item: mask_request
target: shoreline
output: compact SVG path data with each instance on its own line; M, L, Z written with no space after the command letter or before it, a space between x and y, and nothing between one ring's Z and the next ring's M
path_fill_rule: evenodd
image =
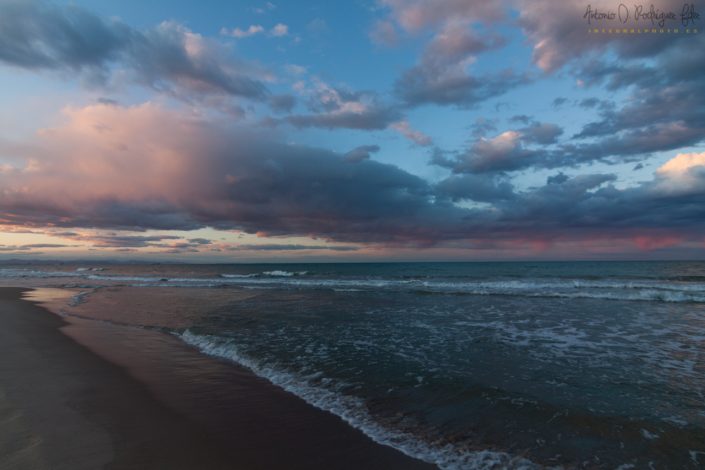
M105 324L89 320L61 318L35 302L20 298L25 288L0 288L0 317L3 327L0 336L0 393L0 450L13 450L0 452L0 468L314 468L435 468L429 464L411 458L392 448L378 444L337 417L310 405L241 367L202 354L175 338L160 332Z

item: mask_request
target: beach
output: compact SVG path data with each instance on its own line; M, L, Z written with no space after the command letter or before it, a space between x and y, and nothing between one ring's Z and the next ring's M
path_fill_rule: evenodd
M705 262L282 264L7 264L0 267L0 284L15 288L4 289L0 322L0 376L3 468L429 468L481 470L530 469L700 468L705 458L705 413L702 408L705 336Z
M41 307L21 299L24 289L0 288L0 469L126 469L155 468L185 469L256 468L418 468L431 467L388 447L379 445L335 416L315 408L240 367L201 354L169 335L142 329L121 330L121 326L77 319L67 321ZM219 385L216 389L207 380L216 377ZM198 381L190 372L198 370Z

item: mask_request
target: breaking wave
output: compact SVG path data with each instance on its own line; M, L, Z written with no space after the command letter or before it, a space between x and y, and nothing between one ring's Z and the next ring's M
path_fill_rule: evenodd
M335 390L335 386L326 387L313 382L324 382L319 375L313 374L306 376L298 375L263 363L240 353L231 339L210 335L200 335L186 330L181 333L174 333L184 342L198 349L205 354L229 360L246 368L275 385L301 398L311 405L334 414L378 443L392 447L411 457L435 464L444 469L488 470L498 468L522 470L537 469L542 467L524 458L512 456L504 452L487 450L477 451L466 450L450 444L438 445L427 443L410 433L393 429L378 422L368 411L362 399L344 394Z

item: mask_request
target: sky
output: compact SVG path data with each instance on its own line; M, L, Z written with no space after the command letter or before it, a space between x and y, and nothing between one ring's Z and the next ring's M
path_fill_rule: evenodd
M625 5L613 0L485 0L205 1L78 1L0 0L0 239L0 259L127 259L205 262L306 261L432 261L614 259L705 259L705 37L702 32L705 4L669 1Z

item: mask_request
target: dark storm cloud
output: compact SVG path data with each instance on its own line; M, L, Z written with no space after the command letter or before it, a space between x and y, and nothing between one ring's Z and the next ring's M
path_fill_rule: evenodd
M597 237L609 232L610 236L635 237L651 230L676 230L684 236L697 237L705 227L705 156L681 155L662 167L652 180L627 189L614 187L616 176L608 174L569 176L560 172L550 177L542 187L517 190L502 172L456 174L434 185L397 167L365 159L352 164L344 156L323 149L278 143L269 136L207 121L193 121L151 105L130 108L96 105L75 112L74 121L44 134L41 149L26 156L34 160L32 170L0 175L0 218L3 222L31 227L71 227L110 230L180 229L209 227L255 233L264 236L312 236L335 241L400 245L427 246L454 240L508 240ZM206 240L164 235L126 235L118 233L83 235L74 230L70 239L106 248L152 248L183 253L210 247ZM515 148L519 133L508 133L484 143L497 150ZM129 136L130 153L112 146L113 135ZM106 125L101 130L85 125L94 119ZM87 155L92 155L95 165L77 165ZM180 133L165 132L179 127Z
M459 199L490 203L494 218L486 223L476 225L471 232L473 239L512 240L559 240L622 239L637 240L641 247L658 246L659 238L702 241L702 234L705 227L705 166L699 166L677 175L656 174L655 179L621 191L612 185L618 179L613 174L587 174L570 177L561 173L548 178L545 185L518 193L508 186L501 190L502 180L483 179L478 175L465 175L453 177L439 185L439 191Z
M654 180L621 191L612 185L617 176L606 174L590 174L549 179L548 183L544 186L522 194L518 203L502 206L505 221L517 227L534 225L542 230L572 233L576 230L586 230L598 233L649 233L648 230L677 230L685 236L701 236L705 223L705 204L703 204L705 172L702 166L689 170L686 181L682 179L684 175L674 176L657 175Z
M75 120L46 134L45 149L28 157L37 161L33 170L22 174L2 177L1 218L8 223L43 226L141 230L150 229L190 229L209 227L272 235L311 235L346 241L370 241L408 243L427 243L458 236L466 229L468 212L442 201L434 201L433 189L427 182L396 167L366 160L351 164L341 155L321 149L277 143L269 136L204 122L195 122L151 105L129 108L95 105L75 112ZM107 246L139 247L164 241L162 237L131 237L122 239L104 236L91 241ZM126 152L113 145L103 146L113 135L130 136L130 151ZM96 166L78 165L87 155L91 155ZM100 130L83 124L94 119L105 126Z
M506 177L496 176L472 174L465 174L463 175L453 175L442 181L436 185L436 191L439 196L450 197L453 201L466 200L470 200L480 202L496 202L515 198L514 188Z
M193 98L181 94L237 96L261 100L266 96L267 90L260 80L252 77L245 65L234 60L222 46L190 31L177 23L165 22L150 30L138 31L117 20L105 20L77 6L56 6L37 0L3 0L0 4L0 60L6 64L33 70L51 70L69 74L80 73L90 82L98 84L109 80L115 66L126 71L135 82L186 98Z

